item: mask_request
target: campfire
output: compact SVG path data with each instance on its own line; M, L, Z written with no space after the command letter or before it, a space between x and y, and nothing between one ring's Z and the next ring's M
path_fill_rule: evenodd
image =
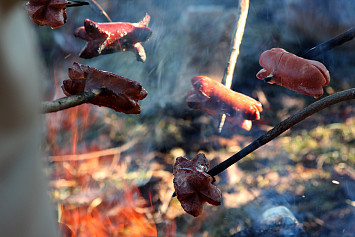
M345 43L355 37L354 29L329 35L320 41L296 51L285 35L274 35L277 30L267 29L260 17L276 22L279 17L288 17L275 10L275 19L268 15L271 8L276 10L274 3L254 3L244 0L235 3L212 1L215 5L207 6L201 4L175 1L164 4L149 2L92 1L50 1L43 5L42 1L29 1L26 6L31 21L41 27L36 28L44 53L57 56L46 61L50 74L42 107L46 122L43 160L49 164L45 171L49 180L49 192L61 236L283 236L287 234L295 236L320 236L327 232L337 233L337 223L341 226L343 233L352 233L354 227L349 224L355 219L353 186L355 182L353 138L355 134L354 107L350 104L354 97L354 79L340 83L341 74L327 58ZM44 40L49 33L52 37L51 48ZM260 35L266 36L268 40L259 39Z

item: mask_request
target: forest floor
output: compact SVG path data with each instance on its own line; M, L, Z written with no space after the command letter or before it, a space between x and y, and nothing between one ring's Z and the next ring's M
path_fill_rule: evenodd
M176 157L181 156L191 158L202 151L210 161L212 167L237 152L271 127L258 123L249 134L238 129L230 129L220 134L216 131L216 121L208 116L198 113L191 117L180 118L166 115L157 122L148 117L140 121L118 116L114 113L96 111L89 105L72 109L65 112L68 116L60 116L61 126L58 126L58 115L55 123L48 118L48 125L60 128L67 126L58 137L48 137L47 148L56 143L57 150L51 148L49 160L53 163L47 171L51 180L51 198L60 204L58 208L61 221L67 224L80 236L90 236L94 233L100 233L104 236L177 236L227 236L253 228L258 228L263 212L272 207L284 206L289 209L308 236L343 236L351 236L354 230L355 211L355 119L349 115L354 114L354 108L350 103L343 105L338 105L308 119L276 139L257 150L218 176L216 184L223 194L222 205L217 207L206 205L202 215L195 218L184 212L176 198L170 198L173 192L172 169ZM336 119L328 123L328 116ZM86 130L82 130L82 124L86 124ZM94 117L91 122L88 116ZM72 115L74 120L70 121Z

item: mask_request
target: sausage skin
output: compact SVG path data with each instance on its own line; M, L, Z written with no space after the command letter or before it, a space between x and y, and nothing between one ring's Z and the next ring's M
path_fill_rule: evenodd
M242 114L243 118L249 120L260 120L260 113L263 109L261 103L248 96L231 90L226 87L222 84L206 76L197 76L193 78L192 77L191 81L194 88L189 93L187 101L188 105L193 108L207 110L208 114L217 113L226 113L232 116L236 114Z
M323 95L323 88L321 87L328 85L330 81L330 77L329 72L325 66L320 62L299 57L280 48L273 48L262 53L259 60L259 64L264 68L257 73L256 77L263 80L268 77L270 78L269 83L274 83L302 94L308 95L317 98Z

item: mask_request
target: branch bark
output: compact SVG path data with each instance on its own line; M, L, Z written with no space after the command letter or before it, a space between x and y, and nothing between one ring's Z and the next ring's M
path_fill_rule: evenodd
M239 54L239 50L244 33L245 26L247 18L249 6L249 0L240 0L240 8L239 6L240 12L239 19L235 26L234 31L233 37L229 53L229 57L227 63L221 83L225 85L227 88L231 88L235 67ZM218 129L221 133L226 118L226 114L222 114Z
M303 54L300 56L304 58L310 59L314 58L327 51L332 49L337 46L341 45L355 38L355 27L354 27L349 30L335 37L330 40L316 46L312 48Z
M275 138L293 126L310 116L330 106L343 101L355 99L355 88L345 90L323 98L311 104L297 113L276 125L273 129L270 130L234 155L229 158L208 171L208 172L212 177L220 173L246 156L257 149Z
M352 89L345 90L323 98L311 104L305 108L276 125L275 127L264 134L255 140L250 144L226 160L211 169L207 173L212 176L217 175L249 154L272 140L286 131L293 126L302 121L308 117L330 106L338 103L343 101L355 99L355 88L350 88ZM176 196L175 191L172 197Z
M89 3L84 1L68 1L67 7L78 7L86 5L89 5Z
M101 89L96 89L85 91L81 93L74 95L66 97L64 97L54 101L48 101L42 102L41 108L41 112L44 113L49 113L56 112L73 107L86 103L90 102L93 99L99 95L103 92L104 92L104 88L99 88Z
M239 50L241 43L245 27L249 6L249 0L240 0L240 14L238 22L236 24L233 32L234 32L229 53L229 57L227 63L221 83L225 85L228 89L229 88L231 87L234 71L237 59L239 55Z

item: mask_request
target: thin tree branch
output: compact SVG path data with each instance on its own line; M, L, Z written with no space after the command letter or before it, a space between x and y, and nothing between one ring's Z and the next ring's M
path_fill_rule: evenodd
M244 148L226 160L216 166L209 171L208 172L212 177L220 173L246 156L257 149L275 138L293 126L310 116L330 106L343 101L355 99L355 88L351 89L345 90L326 97L315 102L298 112L292 116L281 122L273 128Z
M293 126L302 121L308 117L330 106L338 103L343 101L355 99L355 88L351 89L345 90L323 98L311 104L305 108L298 112L292 116L284 120L278 124L272 129L267 132L255 140L250 144L226 160L211 169L207 173L212 176L217 175L249 154L272 140ZM176 196L175 192L172 197Z
M93 0L90 1L99 9L100 13L106 17L109 22L113 22L112 21L108 14L107 13L101 6L97 1Z
M303 54L302 53L301 57L310 59L314 58L327 51L332 49L337 46L341 45L355 38L355 27L354 27L349 30L335 37L330 40L316 46L312 48Z
M249 4L249 0L240 0L240 14L238 22L236 24L233 32L234 32L229 53L229 56L225 71L224 70L224 75L221 82L223 84L227 87L230 88L232 83L233 75L237 59L239 55L239 50L241 43L245 27L247 17L248 13Z
M231 88L236 62L239 55L239 50L242 40L248 13L249 5L249 0L240 0L240 14L239 19L235 26L234 31L234 36L231 43L231 47L229 52L229 56L223 78L222 79L221 83L225 85L227 88ZM219 131L220 133L222 129L226 118L226 114L223 114L219 125Z
M68 1L67 7L77 7L87 5L89 5L89 3L85 1Z
M66 97L64 97L54 101L48 101L42 102L41 111L43 113L49 113L56 112L73 107L86 103L90 101L102 93L105 90L102 88L98 89L96 89L85 91L81 93L74 95Z

